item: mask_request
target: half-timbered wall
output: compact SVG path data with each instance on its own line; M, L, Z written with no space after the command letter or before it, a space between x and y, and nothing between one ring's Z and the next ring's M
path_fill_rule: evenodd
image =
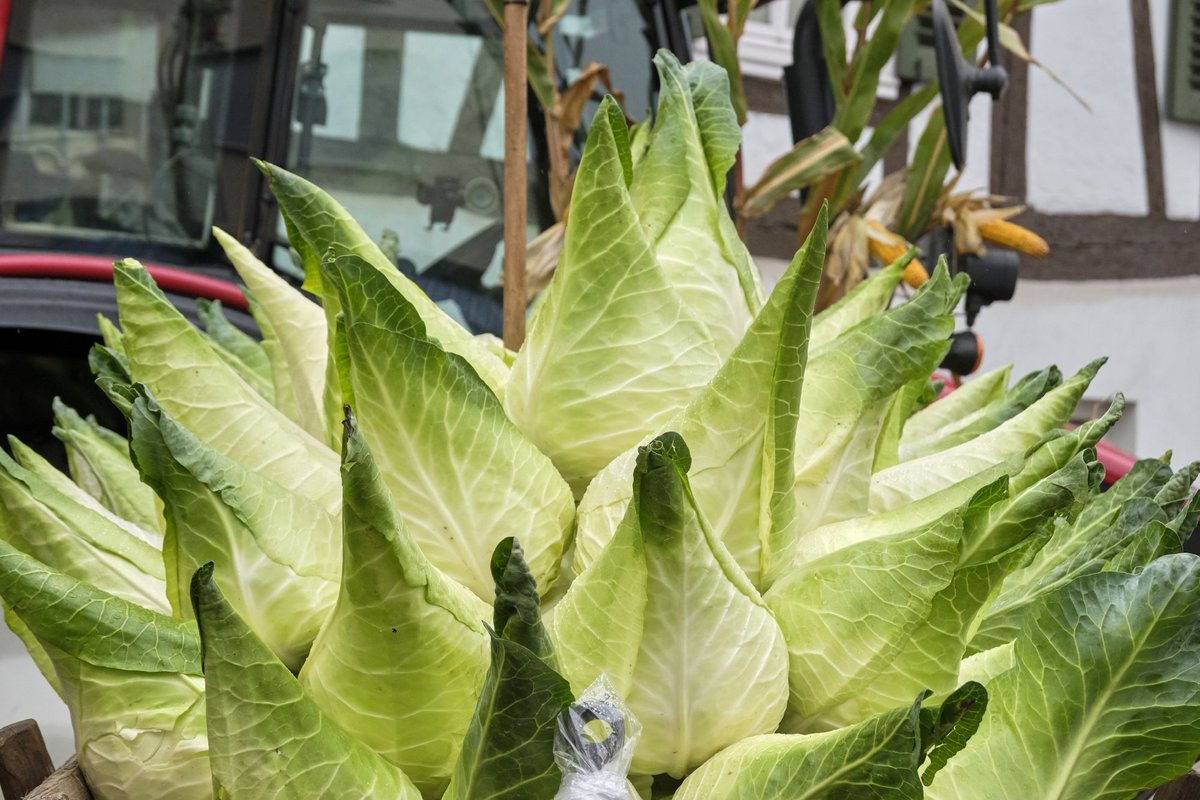
M958 186L1009 195L1030 208L1020 221L1044 235L1054 252L1040 261L1025 259L1015 300L984 309L976 326L986 343L985 368L1012 360L1019 370L1031 370L1052 361L1071 371L1097 355L1111 356L1089 396L1097 400L1121 389L1133 403L1125 442L1143 457L1173 448L1179 459L1200 459L1200 199L1200 125L1169 120L1163 112L1170 0L1064 0L1037 8L1017 25L1033 55L1087 102L1086 108L1044 71L1006 56L1012 79L1007 96L993 108L985 96L972 102L966 168ZM769 41L770 26L787 27L778 11L760 15L756 38L744 41L742 56L747 66L751 119L746 129L746 167L748 180L791 144L775 48L756 48L756 42ZM795 203L784 203L750 230L750 244L768 276L780 269L795 246ZM913 122L906 140L887 159L888 170L901 167L925 124L924 117ZM881 82L881 111L906 90L893 75Z

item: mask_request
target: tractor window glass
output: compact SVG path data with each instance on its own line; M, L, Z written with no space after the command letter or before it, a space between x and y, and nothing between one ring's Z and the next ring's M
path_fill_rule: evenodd
M0 67L0 225L5 236L32 236L55 242L83 240L100 250L105 239L116 252L145 252L148 245L197 251L207 246L211 226L228 207L240 211L241 201L220 193L239 191L244 174L266 10L244 0L115 0L87 4L74 0L16 0L12 6Z
M431 297L475 332L501 332L501 305L503 145L503 47L500 30L481 0L311 0L306 7L291 114L287 166L327 190ZM640 119L651 101L654 21L640 0L572 0L555 35L555 78L560 87L567 87L592 60L608 64ZM540 108L532 108L527 165L529 238L553 224L546 167L545 126ZM280 221L275 263L281 270L294 266L286 245L286 230ZM586 125L573 136L570 158L573 166L586 133ZM586 119L599 96L593 96Z
M312 180L345 206L371 238L386 244L400 268L455 317L474 330L498 332L501 324L500 285L502 226L503 138L502 44L499 31L483 4L436 0L312 0L306 10L290 124L288 168ZM552 221L539 199L537 170L531 143L529 228L531 237ZM283 270L289 265L285 230L280 222L275 262Z

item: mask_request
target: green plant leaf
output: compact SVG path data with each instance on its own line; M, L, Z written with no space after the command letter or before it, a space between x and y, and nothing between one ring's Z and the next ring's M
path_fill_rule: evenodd
M1177 530L1187 517L1176 515L1174 519L1155 497L1173 476L1169 466L1155 458L1137 462L1132 470L1109 490L1094 497L1072 521L1058 523L1046 543L1005 580L998 594L988 607L971 644L974 650L987 649L1014 639L1028 626L1030 617L1042 599L1083 576L1103 571L1111 559L1118 558L1124 549L1131 546L1139 550L1146 547L1140 536L1159 538L1170 532L1179 542L1185 533Z
M1200 738L1200 642L1200 559L1186 554L1161 558L1136 576L1110 572L1078 579L1043 601L1016 641L1015 667L989 682L990 708L976 736L934 780L928 794L936 800L955 800L968 796L982 800L1020 798L1032 800L1122 800L1186 772L1195 758L1195 744Z
M109 512L39 455L11 436L10 445L21 464L0 452L0 538L42 562L79 580L85 580L118 597L158 611L168 611L163 567L154 532L144 531Z
M114 266L114 278L132 380L145 386L158 404L171 416L217 452L286 489L310 499L328 511L335 513L340 504L337 455L262 398L231 369L156 287L143 267L130 259Z
M852 142L857 141L868 121L875 103L881 71L894 54L901 31L913 13L914 0L892 0L883 5L866 46L856 54L850 65L849 86L845 102L837 109L832 125L845 134L846 138ZM827 26L822 25L823 33Z
M211 796L204 713L204 683L200 675L200 641L194 624L160 614L96 588L49 567L0 541L0 594L7 613L19 617L45 658L42 669L52 663L56 688L70 712L77 759L97 800L114 800L131 796L164 797L198 800Z
M537 583L524 557L523 550L514 537L509 537L498 542L492 556L491 571L495 583L494 624L496 634L502 638L516 642L537 655L552 668L557 667L551 642L543 624Z
M871 511L879 511L895 508L946 488L1015 457L1023 455L1040 444L1044 437L1067 422L1091 381L1106 360L1100 359L1087 365L1074 376L1039 399L1025 410L990 431L949 449L907 461L879 472L871 477Z
M943 189L943 185L951 164L944 114L939 111L931 115L920 138L905 177L904 194L895 224L895 231L909 241L914 241L924 233L934 206Z
M244 289L249 311L257 324L261 337L261 346L267 358L269 367L269 375L274 395L274 405L290 419L304 427L304 422L298 409L290 375L288 371L284 349L277 330L267 316L262 306L248 289ZM313 438L321 438L315 434Z
M488 665L488 643L484 625L490 609L472 593L443 574L429 562L394 509L392 498L362 437L348 417L343 448L343 536L342 579L338 601L299 674L307 695L340 727L402 769L422 792L437 794L445 789L476 705Z
M228 364L265 399L273 405L276 401L270 363L261 343L235 327L225 315L220 301L201 298L196 301L197 313L210 341L219 351Z
M662 50L654 58L661 86L655 122L629 188L634 207L664 275L709 332L708 337L722 359L733 349L764 302L758 273L730 220L723 196L725 178L735 159L742 135L729 105L728 79L721 69L710 63L695 63L682 67L671 52Z
M66 446L69 469L75 482L111 512L147 531L163 531L163 524L158 501L151 488L142 483L136 468L130 459L127 441L120 435L101 426L92 419L86 420L56 397L53 404L55 420L53 434Z
M846 74L848 57L845 34L845 24L843 19L839 0L815 0L815 6L830 84L835 101L835 106L839 109L845 104L847 95L847 85Z
M613 101L607 99L594 119L576 180L563 252L556 273L530 323L528 336L514 364L505 401L507 410L520 429L551 458L578 496L598 470L669 421L718 370L721 361L705 326L686 305L655 258L629 195L626 167L629 157L625 124Z
M738 125L744 125L748 117L747 106L742 82L740 62L737 53L737 43L726 26L719 17L716 0L698 0L702 22L713 60L728 73L730 81L730 99L737 116Z
M279 204L287 228L289 241L300 254L305 266L305 288L321 297L329 324L338 311L336 291L322 289L320 265L331 256L356 255L386 278L416 310L432 337L437 339L443 348L464 358L494 392L502 396L509 369L473 336L444 312L390 262L375 243L342 206L326 193L306 180L283 169L263 162L256 162L267 177L268 183Z
M191 582L192 600L202 639L207 717L213 785L218 796L259 798L266 800L321 797L342 798L384 797L399 800L420 800L421 795L401 771L331 722L305 693L295 677L256 636L223 597L209 564L197 570Z
M491 558L497 581L497 604L494 621L497 630L488 630L491 640L491 663L445 800L519 800L536 797L552 797L562 778L553 755L557 719L573 700L569 684L551 666L547 642L540 625L521 624L509 599L524 597L520 605L529 606L529 593L537 589L516 543L511 539L500 542Z
M1000 398L973 412L944 425L934 434L915 441L911 441L900 449L901 460L909 460L938 452L968 441L993 429L1027 408L1044 394L1061 383L1063 377L1056 367L1049 367L1025 377Z
M167 616L102 590L47 565L0 540L0 596L40 640L73 657L101 667L136 672L160 672L199 675L199 645L194 624Z
M633 495L617 532L590 567L584 570L555 609L550 629L562 670L578 693L604 674L643 727L632 765L632 774L666 773L679 778L724 748L746 737L775 731L787 700L786 651L782 635L765 603L705 519L686 476L693 463L687 447L678 433L668 432L640 448L633 477Z
M935 714L933 709L921 709L923 751L927 754L928 764L922 772L922 783L928 787L934 776L964 747L975 733L984 718L988 702L987 690L979 683L969 680L949 695Z
M932 384L927 376L922 375L913 379L903 386L892 396L885 413L879 436L876 442L872 471L875 472L898 463L900 459L900 439L908 418L919 408L924 397L930 392Z
M842 334L860 323L885 311L888 307L897 287L902 279L904 269L911 259L905 256L859 283L849 292L832 305L814 316L809 346L809 357L814 358L821 353Z
M1124 396L1118 394L1110 405L1109 409L1100 417L1082 424L1071 430L1052 430L1032 452L1028 453L1023 468L1011 478L1014 493L1019 492L1063 466L1078 453L1095 446L1120 418L1125 408Z
M488 602L494 597L488 554L506 536L520 535L539 585L548 589L557 577L563 549L570 534L574 511L571 490L550 461L506 416L500 402L462 357L443 350L427 332L415 307L379 272L354 254L325 263L324 284L337 293L344 320L339 374L347 383L363 437L375 454L398 510L420 547L437 567Z
M123 350L118 352L102 345L92 345L88 355L89 370L95 375L97 385L109 399L123 414L127 414L135 396L131 389L131 382L128 359Z
M942 265L909 301L847 330L810 361L805 377L796 447L796 499L799 535L831 522L867 513L876 446L892 395L917 378L926 378L944 357L954 325L953 311L965 288L965 279L951 277Z
M856 169L846 171L841 174L833 195L832 206L835 212L840 211L850 199L866 182L871 171L883 158L903 133L907 132L913 119L938 96L938 83L930 81L897 103L875 128L867 142L860 152L861 159Z
M328 436L331 426L324 413L323 396L328 357L324 312L319 307L258 259L236 239L218 228L214 228L214 235L253 297L261 312L254 315L266 332L264 321L272 328L278 340L281 352L269 361L277 397L282 394L282 384L285 380L295 404L299 424L311 435L324 441ZM269 343L264 335L264 348Z
M959 707L943 705L936 715L941 725L933 726L926 721L935 712L921 708L924 693L913 706L891 710L860 723L836 731L807 735L771 735L748 738L726 749L690 775L674 795L674 800L825 800L829 798L852 798L864 800L919 800L924 797L917 770L926 749L933 745L935 754L948 752L955 741L969 737L971 721L967 715L955 717ZM955 693L954 700L963 700L981 691L977 684Z
M993 402L1002 399L1007 391L1012 365L1006 365L969 379L951 393L916 413L908 420L903 431L902 442L910 444L926 438L939 435L941 430L978 411Z
M298 670L336 599L340 554L337 519L302 496L287 491L209 448L149 398L138 398L130 417L132 446L138 469L164 502L167 528L163 559L167 565L169 597L176 615L188 617L192 608L187 593L190 576L204 563L215 562L221 571L216 580L251 627L291 669Z
M746 218L756 218L766 213L782 198L793 191L805 188L833 173L849 168L861 160L861 156L844 134L832 125L796 143L791 150L774 160L765 170L757 182L746 190L740 211Z
M945 633L956 633L962 624L956 606L946 594L954 579L964 541L972 516L983 514L1003 496L1003 477L998 484L981 489L969 502L913 529L893 527L887 536L854 542L799 566L779 579L764 596L784 632L789 652L790 709L781 729L793 732L828 730L861 721L894 706L897 698L929 687L936 692L949 692L958 678L958 663L966 647L964 635L956 651Z
M754 582L759 578L765 561L775 558L772 548L784 548L794 533L795 512L792 495L795 436L812 311L825 254L826 219L821 216L804 246L797 253L743 339L714 378L665 429L678 431L688 442L695 467L692 478L697 501L713 529ZM580 504L576 540L575 571L585 568L612 537L630 501L637 453L633 448L610 463L594 481Z
M101 335L103 344L112 351L123 356L124 355L123 340L123 335L117 325L109 318L101 313L97 313L97 322Z

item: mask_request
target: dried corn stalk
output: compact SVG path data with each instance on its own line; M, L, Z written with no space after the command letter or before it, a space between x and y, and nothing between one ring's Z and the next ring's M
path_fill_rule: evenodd
M869 221L866 230L869 250L879 261L881 265L889 265L903 256L914 246L876 221ZM928 272L919 259L913 258L905 268L904 281L913 288L918 288L930 278Z
M984 220L978 224L979 233L985 239L999 245L1033 257L1043 257L1049 253L1049 247L1046 241L1037 234L1022 226L1004 219Z
M545 230L529 243L527 249L526 272L526 304L531 303L536 296L549 285L563 248L566 222L560 221Z
M550 198L551 208L556 220L562 221L566 215L574 179L574 174L570 167L570 150L576 133L581 125L582 113L596 86L600 84L623 105L623 95L613 87L609 70L606 66L591 61L565 90L556 93L553 106L547 110L545 123L548 143Z
M820 310L833 304L867 276L870 258L867 231L867 222L857 214L846 213L839 216L831 228L824 269L815 307Z
M958 252L980 254L986 251L985 240L1034 257L1046 256L1049 252L1049 246L1039 235L1009 220L1024 211L1026 207L1004 205L1008 200L1002 196L975 194L968 192L954 194L947 190L934 217L954 229L956 248Z

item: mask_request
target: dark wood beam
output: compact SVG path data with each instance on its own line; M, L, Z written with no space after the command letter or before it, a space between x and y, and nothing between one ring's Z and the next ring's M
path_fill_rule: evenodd
M882 160L883 170L885 175L901 170L908 164L908 149L910 124L906 125L886 152ZM908 97L913 89L910 81L902 81L898 90L896 101L889 103L890 108L885 111L884 115L898 103ZM882 121L883 115L876 119L872 119L872 125L877 125ZM877 111L880 104L877 103Z
M1200 260L1191 256L1200 244L1200 222L1114 215L1053 215L1028 211L1014 220L1045 237L1052 251L1045 259L1022 257L1021 278L1031 280L1095 280L1106 279L1133 280L1200 275ZM787 198L765 215L748 223L747 240L752 254L789 260L798 248L797 225L801 207L795 198Z
M1165 187L1159 111L1154 53L1149 4L1148 0L1131 0L1131 32L1134 48L1135 73L1145 166L1145 179L1149 214L1153 217L1166 217Z
M786 197L780 201L764 215L747 221L744 239L752 254L781 259L790 260L799 247L798 236L798 222L801 212L801 205L798 199L793 197Z
M1026 152L1027 148L1028 86L1028 64L1005 49L1001 60L1009 75L1009 85L1002 99L992 106L990 189L992 193L1024 200L1027 190ZM1015 18L1013 26L1029 47L1033 15L1030 11Z
M788 112L783 80L779 79L772 80L753 76L744 76L743 83L748 109L755 112L777 114L786 116Z
M789 114L784 84L782 80L773 80L750 76L744 76L744 85L748 109L753 112L774 114L785 116ZM877 100L873 108L869 123L873 126L878 124L895 106L900 99L907 95L907 89L895 100L882 98Z
M1052 215L1028 211L1014 220L1041 235L1050 245L1051 253L1043 259L1022 258L1021 279L1048 280L1144 279L1200 275L1200 259L1193 257L1200 240L1200 223L1162 218L1113 215Z

